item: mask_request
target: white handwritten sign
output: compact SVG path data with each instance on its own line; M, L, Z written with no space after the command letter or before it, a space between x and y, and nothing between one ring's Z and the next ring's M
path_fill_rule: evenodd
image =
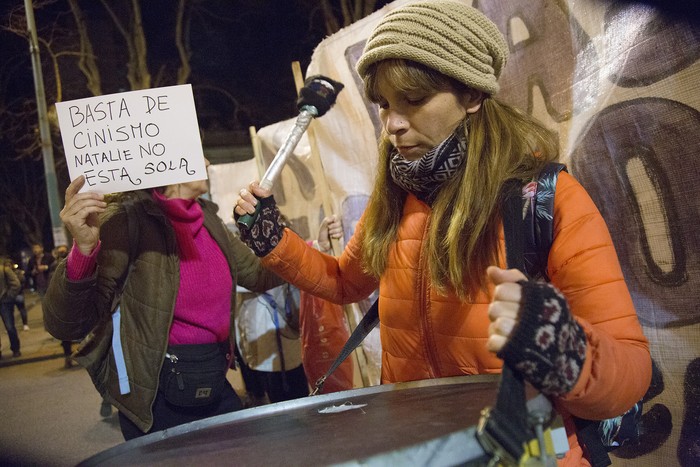
M70 179L85 175L86 183L82 191L93 191L103 193L113 193L206 179L207 176L191 85L179 85L107 95L56 103L57 113Z

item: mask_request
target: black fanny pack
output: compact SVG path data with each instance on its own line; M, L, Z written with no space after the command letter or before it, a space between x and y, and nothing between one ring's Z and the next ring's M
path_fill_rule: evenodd
M219 401L227 383L226 376L229 359L229 343L226 341L221 343L184 345L169 345L160 375L159 390L168 402L174 405L182 407L194 407L207 405Z

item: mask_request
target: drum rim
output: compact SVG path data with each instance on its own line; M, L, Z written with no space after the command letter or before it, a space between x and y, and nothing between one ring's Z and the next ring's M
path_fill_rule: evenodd
M497 383L500 377L497 373L484 375L466 375L378 385L312 396L245 409L192 422L142 436L125 442L94 455L79 464L81 466L99 465L128 452L168 438L176 437L195 431L233 422L245 421L268 416L294 409L325 405L340 401L344 402L353 397L364 396L386 392L426 387L487 383ZM461 438L466 437L471 439L476 431L473 426L444 438L456 437ZM366 459L370 462L384 462L391 453L376 455ZM404 451L412 448L408 447Z

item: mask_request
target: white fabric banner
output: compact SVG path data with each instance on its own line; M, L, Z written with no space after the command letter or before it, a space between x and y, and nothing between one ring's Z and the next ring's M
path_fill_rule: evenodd
M700 32L697 25L669 18L649 5L621 2L557 0L480 0L477 7L494 21L508 39L512 54L502 75L498 97L540 118L560 136L561 160L590 193L609 225L637 311L650 344L657 372L645 404L644 425L647 434L640 446L622 447L612 454L615 466L699 465L697 420L700 415L700 261L697 226L700 221L700 159ZM382 15L406 1L399 1L324 40L316 50L306 75L323 74L346 84L334 108L313 124L327 183L336 209L350 231L362 211L374 180L378 126L375 108L362 99L361 82L353 69L367 36Z
M699 465L697 420L700 415L700 258L697 226L700 222L700 111L700 35L697 24L671 19L649 5L620 2L559 0L479 0L478 7L499 26L509 42L511 55L500 81L502 90L495 96L536 116L560 136L561 160L586 188L608 223L637 311L651 345L652 357L658 370L645 405L645 429L648 434L640 446L622 447L612 454L615 466ZM322 74L345 84L334 107L311 125L320 154L322 171L316 171L309 155L299 154L293 173L298 185L301 179L306 195L291 189L285 178L282 211L289 210L296 216L307 216L308 231L315 233L322 203L322 190L328 190L333 212L341 214L348 239L364 208L374 181L379 129L376 108L364 100L355 65L368 35L382 15L407 1L400 0L325 39L315 51L306 75ZM280 144L265 138L272 155ZM300 178L307 168L311 178ZM299 204L309 211L302 214Z
M219 207L218 215L229 227L233 226L233 209L235 201L237 200L240 189L247 186L252 180L260 179L260 177L256 162L254 159L241 162L210 165L208 169L209 179L209 193L211 198Z

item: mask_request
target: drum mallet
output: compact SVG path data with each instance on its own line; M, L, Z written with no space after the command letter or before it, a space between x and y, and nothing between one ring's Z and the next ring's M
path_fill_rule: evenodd
M333 106L340 91L344 88L343 84L321 75L315 75L306 79L304 86L300 89L297 104L299 115L292 129L259 183L264 189L271 189L273 185L303 134L307 129L312 119L323 115ZM261 203L257 203L255 214L245 214L238 219L237 223L246 227L250 228L257 217Z

